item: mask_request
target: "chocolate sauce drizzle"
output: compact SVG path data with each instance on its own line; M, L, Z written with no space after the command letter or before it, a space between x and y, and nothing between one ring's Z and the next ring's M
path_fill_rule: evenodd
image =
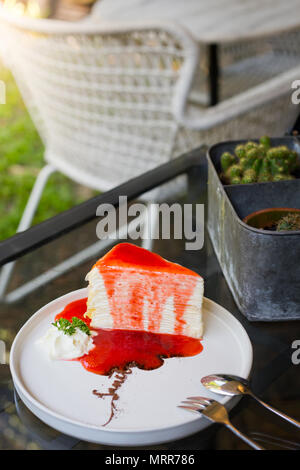
M128 375L132 374L132 369L128 367L128 368L120 370L121 369L112 369L109 375L109 379L115 374L114 380L111 387L107 390L109 391L104 393L98 391L95 389L91 392L99 398L103 398L107 396L111 396L111 411L109 419L102 425L103 427L109 424L115 415L117 408L115 402L120 398L117 392L124 383Z
M144 369L141 365L134 361L132 361L125 366L121 369L116 367L110 370L108 377L109 379L115 374L114 380L111 387L109 388L107 392L100 392L96 389L92 390L92 393L99 398L103 398L108 396L111 397L111 411L109 419L102 425L103 427L109 424L115 415L116 411L117 411L116 402L119 398L118 391L124 383L128 375L132 374L132 368L137 367L143 370L153 370L151 369ZM161 362L161 364L155 367L155 369L163 364L166 357L165 355L157 355ZM176 354L178 355L172 357L181 357L181 354Z

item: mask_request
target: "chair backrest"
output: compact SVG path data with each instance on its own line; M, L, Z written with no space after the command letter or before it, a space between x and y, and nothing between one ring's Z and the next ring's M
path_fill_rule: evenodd
M174 98L182 86L188 89L193 77L197 61L197 47L192 40L184 31L165 25L138 25L110 28L84 22L74 24L51 20L12 19L1 12L0 17L1 27L10 67L19 86L26 104L45 144L45 159L76 181L99 190L106 190L171 158L175 136L178 126L173 116Z

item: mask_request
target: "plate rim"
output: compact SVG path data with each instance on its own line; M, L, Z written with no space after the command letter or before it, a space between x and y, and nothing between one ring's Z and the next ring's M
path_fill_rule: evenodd
M176 429L201 419L201 415L196 419L175 425L171 425L161 426L157 428L136 428L138 429L126 428L119 429L111 428L102 428L97 425L85 423L65 416L57 412L50 409L30 394L30 393L23 384L15 363L16 359L16 351L18 344L21 340L25 330L29 328L31 323L34 322L44 309L56 303L72 296L77 300L87 296L87 286L67 293L54 299L41 307L33 314L28 319L20 329L15 337L11 347L9 365L14 384L21 397L23 396L29 403L46 415L50 415L52 419L55 419L78 428L84 428L93 431L99 431L111 434L118 434L127 433L134 435L144 432L153 433L160 431L165 431L169 429ZM247 349L245 353L246 362L245 366L247 379L250 375L253 362L253 350L251 341L246 330L239 320L230 312L225 308L213 300L203 297L203 300L210 311L215 306L228 318L238 326L244 338L242 343ZM235 397L225 396L219 401L226 404L234 400Z

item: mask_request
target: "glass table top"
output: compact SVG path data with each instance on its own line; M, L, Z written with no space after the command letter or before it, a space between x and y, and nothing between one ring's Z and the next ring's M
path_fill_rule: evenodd
M208 234L205 232L205 241L203 249L196 251L185 251L184 246L185 240L155 240L153 251L172 261L179 263L194 270L205 278L205 296L215 301L230 311L243 325L247 331L253 345L254 357L252 376L253 390L265 400L284 412L300 421L300 366L292 362L293 342L300 339L300 322L250 323L239 311L231 294L214 253ZM0 340L5 342L7 363L12 342L19 329L33 313L50 301L66 293L86 286L85 276L92 264L105 252L98 250L88 259L66 271L64 262L69 257L76 255L98 240L96 236L96 218L72 230L68 233L22 256L17 260L9 288L12 291L45 271L51 270L51 276L45 283L26 295L22 295L22 291L16 291L20 297L0 304ZM7 364L0 364L0 449L112 449L112 447L84 442L56 431L42 422L31 413L22 402L15 391ZM300 437L299 430L258 405L252 398L244 397L231 412L232 421L237 427L269 449L300 448ZM246 444L239 440L226 429L214 424L207 429L184 439L141 449L184 450L215 449L247 449Z

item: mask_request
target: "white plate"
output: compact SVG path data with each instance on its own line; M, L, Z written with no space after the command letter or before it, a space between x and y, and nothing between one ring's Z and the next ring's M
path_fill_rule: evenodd
M240 323L226 310L211 300L205 299L203 309L205 329L203 343L204 349L199 355L192 357L166 359L162 367L152 371L145 371L134 368L132 373L119 390L118 411L112 421L105 427L101 426L107 421L110 411L110 398L98 399L92 392L93 388L104 392L113 381L105 376L100 376L86 371L80 363L75 361L51 361L36 341L45 333L54 317L70 302L87 296L87 289L80 289L63 296L44 306L29 319L15 338L11 351L10 366L15 387L26 406L38 417L47 424L60 431L86 441L112 445L148 445L165 442L185 437L208 426L208 422L199 415L177 408L179 402L189 396L197 395L212 396L200 383L200 378L208 374L223 372L248 377L251 369L252 361L252 348L248 335ZM235 404L236 400L218 396L218 400L224 402L229 409Z

